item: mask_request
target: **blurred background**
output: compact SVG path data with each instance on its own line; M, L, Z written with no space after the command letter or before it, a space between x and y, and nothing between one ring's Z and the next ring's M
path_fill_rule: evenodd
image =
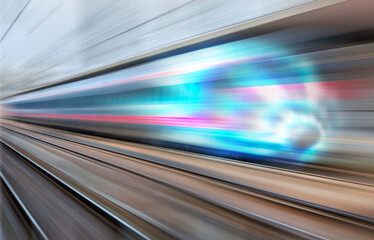
M196 1L192 0L102 0L98 1L78 0L0 0L0 45L1 89L0 96L2 163L2 223L1 237L5 239L291 239L374 239L374 233L374 61L374 2L370 0L235 0L231 1L217 0Z

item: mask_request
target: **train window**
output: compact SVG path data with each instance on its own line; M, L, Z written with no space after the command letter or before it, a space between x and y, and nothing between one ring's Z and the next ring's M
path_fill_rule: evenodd
M107 95L108 100L106 101L110 103L108 104L111 106L116 106L117 104L117 94L115 93L113 94L111 94Z
M126 93L126 104L131 104L131 91L127 92Z
M95 96L92 96L93 99L95 103L95 105L101 107L105 105L105 98L104 96L106 95L99 95Z
M150 102L152 103L157 101L157 88L151 88L149 89L150 93Z
M112 106L116 106L119 105L119 100L118 93L113 93L112 95L111 93L112 105Z
M122 105L123 103L123 101L121 97L121 93L119 93L115 94L118 96L116 96L117 100L117 105Z
M118 100L119 104L123 105L126 104L126 93L122 92L118 93Z
M79 106L83 108L86 107L87 107L87 99L84 95L83 97L81 97L80 101L80 105Z
M157 93L157 102L162 103L163 101L164 92L164 88L162 87L158 87L156 91Z
M150 98L149 94L150 94L149 88L144 88L146 89L141 89L140 94L140 99L142 99L138 102L143 103L149 103Z

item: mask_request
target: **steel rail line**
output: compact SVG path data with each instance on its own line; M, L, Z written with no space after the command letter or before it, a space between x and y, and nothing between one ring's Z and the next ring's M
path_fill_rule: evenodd
M3 146L13 153L20 159L31 166L35 168L41 174L46 177L59 186L78 200L82 202L86 206L87 206L96 212L107 220L112 223L118 228L119 232L123 232L124 235L132 239L140 239L149 240L151 239L123 220L119 218L98 204L93 200L86 196L78 190L67 183L63 180L52 173L45 168L34 161L13 147L2 139L0 141Z
M104 146L102 144L88 143L77 139L73 137L65 137L47 132L39 130L31 129L8 123L1 122L3 125L7 125L29 131L63 140L71 142L110 152L117 154L120 154L135 158L142 159L159 164L161 164L169 167L180 168L182 169L184 167L177 166L170 163L166 163L162 161L157 157L149 158L149 156L124 150L120 150L114 147ZM262 164L251 162L249 163L245 161L241 160L236 160L230 159L230 161L237 163L243 164L243 162L246 164L256 166L266 167L272 169L285 171L293 173L301 173L305 175L313 176L318 177L350 183L366 186L374 187L374 185L366 182L362 182L341 178L337 177L333 177L322 174L307 172L302 171L291 168L286 168L286 166L282 166ZM337 171L352 172L352 170L348 168L333 166L327 164L317 163L308 163L307 168L321 170L321 168L328 169L333 171ZM282 164L292 165L295 167L300 167L301 163L291 160L288 161L280 159L276 160ZM364 171L360 170L359 173L364 174L370 177L373 176L374 172L368 171ZM34 125L39 126L38 123ZM165 151L160 149L159 151Z
M2 185L9 194L18 208L21 212L23 216L27 219L26 221L32 225L31 229L36 233L37 238L44 240L49 240L49 239L42 229L37 221L30 212L11 185L5 176L0 171L0 177L3 184Z
M81 157L88 159L119 169L123 170L130 173L147 179L153 181L171 188L198 199L204 202L224 209L228 212L230 212L241 218L258 222L273 227L282 232L288 234L305 239L326 239L326 238L310 232L289 225L243 209L233 206L212 198L208 197L172 183L132 169L116 164L110 162L75 150L57 145L34 137L29 135L12 130L7 129L17 134L25 137L30 139L38 141L46 145L48 145L63 152L72 153ZM241 186L236 184L227 180L219 180L218 178L206 176L201 174L206 178L228 184L232 187L239 187L244 190ZM179 169L177 170L189 173L192 171L187 170ZM199 173L194 173L195 175L199 175Z
M162 162L156 158L152 158L139 156L92 145L79 141L37 131L24 128L22 129L27 130L70 142L97 149L110 152L128 157L133 158L139 161L148 162L168 168L174 169L180 171L217 182L250 192L253 192L264 196L294 204L300 208L307 208L312 212L318 211L318 214L327 215L333 218L356 224L360 224L362 223L366 226L374 226L374 219L370 217L361 215L322 205L300 199L295 198L259 188L247 185L234 181L215 176L210 174L204 173L168 163ZM44 143L85 157L125 170L132 170L124 167L90 155L71 149L60 146L17 131L8 128L7 129L33 139ZM362 184L360 183L353 182L356 184Z

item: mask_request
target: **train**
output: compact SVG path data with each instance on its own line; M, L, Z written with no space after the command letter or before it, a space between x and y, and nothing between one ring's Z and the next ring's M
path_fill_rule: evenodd
M301 48L288 38L282 41L272 36L261 36L209 47L156 60L78 81L31 92L6 99L1 104L2 114L4 118L91 133L159 146L173 148L238 159L257 159L266 158L289 159L297 161L312 161L322 152L326 151L325 140L335 128L347 128L342 121L341 104L345 89L353 79L351 75L339 74L351 59L338 59L337 53L349 51L342 48L309 52ZM354 83L371 88L371 81L363 79L354 79ZM326 51L335 51L336 54L326 54ZM351 105L352 110L358 108Z

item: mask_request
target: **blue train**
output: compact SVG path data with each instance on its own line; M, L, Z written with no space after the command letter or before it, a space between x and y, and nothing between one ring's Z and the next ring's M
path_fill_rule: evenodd
M134 141L230 157L276 157L301 159L305 152L313 149L318 143L325 130L319 107L311 93L315 92L318 80L313 69L313 64L304 58L290 53L290 48L265 38L255 38L228 43L154 61L106 74L72 83L57 86L13 97L2 103L3 115L7 118L39 124L43 124L123 138Z

